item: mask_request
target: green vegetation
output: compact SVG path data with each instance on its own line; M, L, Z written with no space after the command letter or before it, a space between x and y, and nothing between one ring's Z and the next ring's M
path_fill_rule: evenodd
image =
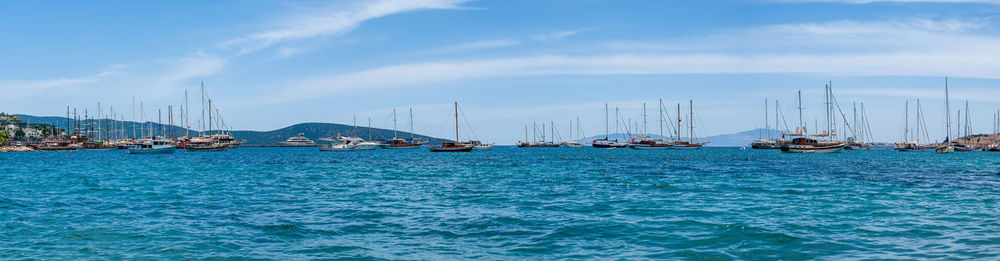
M0 130L0 144L6 144L10 142L11 140L11 138L7 132L5 131Z

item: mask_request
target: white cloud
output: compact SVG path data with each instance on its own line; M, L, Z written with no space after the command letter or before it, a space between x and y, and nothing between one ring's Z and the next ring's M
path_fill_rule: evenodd
M285 21L274 29L250 34L244 37L227 41L221 45L226 48L235 48L238 54L245 54L261 50L283 42L308 39L314 37L342 35L353 30L365 21L394 14L425 9L451 9L460 8L459 4L466 0L378 0L349 3L345 5L336 5L312 15L298 16Z
M537 41L546 42L552 41L559 40L584 32L591 30L589 29L576 29L578 30L561 31L552 33L535 35L532 38Z
M47 92L62 92L66 90L62 88L71 88L83 85L95 83L117 74L127 67L123 65L113 65L95 74L86 76L69 78L61 77L49 79L25 80L0 80L0 92L5 93L5 99L19 99L43 94Z
M453 53L473 51L499 48L515 46L522 44L522 42L518 40L508 39L497 39L493 40L488 40L465 43L455 45L436 48L423 52L429 54L436 54Z
M796 73L857 76L944 76L1000 79L1000 48L1000 37L972 33L976 29L985 28L982 24L953 20L908 20L904 21L872 22L840 21L825 23L791 24L753 28L724 35L713 35L670 44L683 52L641 50L637 53L621 53L624 49L617 50L618 54L574 56L558 55L525 56L474 60L442 61L392 65L354 72L306 79L294 83L283 95L262 97L265 101L277 103L341 93L345 91L415 87L435 83L464 80L504 77L524 77L554 75L638 75L661 74L763 74Z

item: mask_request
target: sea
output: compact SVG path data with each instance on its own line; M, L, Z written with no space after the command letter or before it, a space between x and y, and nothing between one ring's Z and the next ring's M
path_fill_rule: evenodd
M122 151L0 153L0 259L76 260L81 259L251 259L472 260L634 259L707 260L1000 259L1000 153L968 152L946 154L871 149L824 155L784 154L778 151L712 147L694 151L575 148L500 148L464 153L431 153L427 149L321 152L314 148L241 148L223 152L183 152L167 155L130 155Z

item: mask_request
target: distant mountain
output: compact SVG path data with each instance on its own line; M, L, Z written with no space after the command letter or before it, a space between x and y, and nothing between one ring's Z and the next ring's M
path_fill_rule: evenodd
M281 141L285 141L288 138L302 133L308 138L320 143L319 138L330 137L335 137L338 135L353 135L356 129L350 125L327 123L301 123L276 130L268 131L233 131L233 135L239 139L247 139L246 145L274 145ZM393 130L371 128L371 134L372 140L387 139L393 138ZM368 127L359 127L356 128L357 135L367 140L369 131ZM414 134L414 138L429 140L433 143L438 143L451 140L440 140L436 138L422 135ZM397 131L397 137L409 139L411 135L409 132Z
M696 141L698 142L711 141L707 146L725 147L736 146L748 146L752 141L761 137L767 137L767 130L760 128L759 129L749 130L737 133L711 136L704 138L700 138L696 137ZM596 139L604 139L604 134L578 140L576 141L586 144L590 144ZM631 139L628 134L611 134L609 139L617 139L624 142ZM782 133L787 131L775 130L769 130L772 138L780 138ZM655 135L650 135L650 138L657 139L672 140L672 137L665 137L653 134Z
M364 139L368 139L369 128L360 126L356 128L350 125L327 123L302 123L271 131L254 131L236 130L231 133L239 140L246 140L246 145L277 145L277 142L284 141L288 138L303 133L307 138L312 139L318 143L324 143L318 138L335 137L339 134L347 136L355 133ZM150 128L158 132L166 128L168 133L171 126L148 122L144 124L128 121L119 121L107 120L100 123L104 125L109 123L124 131L125 135L131 136L134 125L137 132L145 128ZM23 120L32 123L47 123L65 129L69 125L76 125L65 117L51 116L38 116L15 114ZM372 140L387 139L393 138L393 130L371 128L371 134ZM412 137L420 139L430 140L432 145L445 141L451 141L446 139L441 139L413 133ZM188 130L192 136L198 135L198 131L173 126L174 135L181 136ZM398 131L397 137L409 139L412 135L408 132ZM97 120L81 121L81 126L85 126L89 123L96 127ZM82 127L81 132L85 131L86 127Z

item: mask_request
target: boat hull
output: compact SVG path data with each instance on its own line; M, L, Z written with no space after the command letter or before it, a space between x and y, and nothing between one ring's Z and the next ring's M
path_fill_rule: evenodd
M144 149L132 148L127 149L127 153L132 154L172 154L176 150L174 146L165 146L161 147L148 148Z
M787 153L812 154L827 154L840 153L844 150L845 144L838 144L840 145L824 146L796 145L785 145L781 147L781 151Z
M475 146L453 147L446 147L436 146L434 147L430 147L430 151L433 152L470 152L474 150Z
M944 154L953 153L955 152L955 148L951 146L943 146L941 147L935 148L935 152L938 153Z
M333 147L319 147L319 150L322 151L352 151L356 150L356 147L354 146L337 146Z

